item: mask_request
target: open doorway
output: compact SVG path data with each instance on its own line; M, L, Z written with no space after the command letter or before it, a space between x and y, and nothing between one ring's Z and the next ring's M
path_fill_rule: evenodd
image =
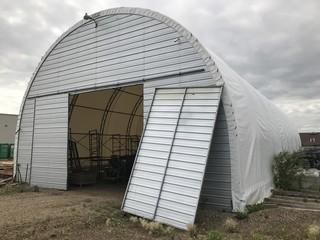
M129 178L139 143L143 128L143 85L129 86L71 95L69 102L69 127L68 150L68 187L81 186L94 186L112 185L116 186L118 190L124 192Z

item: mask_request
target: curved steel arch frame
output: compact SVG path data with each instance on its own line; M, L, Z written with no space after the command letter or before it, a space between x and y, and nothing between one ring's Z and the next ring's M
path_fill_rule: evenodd
M140 96L137 100L137 101L134 106L131 113L130 117L128 121L126 133L126 135L130 135L131 130L133 121L134 119L135 116L136 118L136 113L138 109L143 101L143 96Z
M103 154L103 150L102 146L104 145L104 134L107 123L107 120L109 116L110 118L112 113L113 113L112 109L117 103L117 98L120 98L122 94L128 94L133 95L137 97L135 104L134 104L130 113L125 113L129 115L129 117L125 132L125 135L130 135L131 130L134 118L137 117L137 111L142 103L143 101L143 95L136 94L122 89L122 87L118 88L110 89L107 90L113 90L111 96L106 98L106 104L104 109L100 109L99 110L103 111L103 114L100 121L99 133L101 137L100 138L100 145L101 145L100 149L100 153L101 157ZM81 94L76 94L72 99L69 106L70 106L69 113L69 124L72 117L72 112L73 114L74 107L77 107L76 103L78 99ZM90 109L91 108L84 106L80 106L82 107ZM89 93L93 93L97 91L93 91ZM133 85L131 86L136 86L137 85ZM94 109L94 110L98 110L99 109ZM143 87L143 85L140 86ZM101 90L96 90L99 91Z
M108 117L112 106L114 102L117 97L121 92L119 88L115 88L107 104L103 113L103 115L101 119L99 132L101 136L100 139L100 144L102 147L104 140L103 135L107 118ZM100 148L100 155L102 155L102 148Z

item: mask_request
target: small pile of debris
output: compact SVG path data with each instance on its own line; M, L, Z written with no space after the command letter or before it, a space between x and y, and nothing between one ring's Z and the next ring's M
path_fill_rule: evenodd
M0 161L0 179L3 178L5 178L12 177L13 173L13 161Z
M0 179L0 187L5 186L10 183L11 183L13 179L11 178L13 177L7 177L9 178Z
M319 170L315 168L311 168L309 169L302 169L302 172L301 170L300 175L306 176L309 177L320 177L320 170Z
M320 211L320 193L317 191L298 191L274 189L273 191L272 189L272 196L268 198L265 199L265 203L269 205L270 204L275 205L279 207L291 208L298 209L306 211L306 210L319 211Z

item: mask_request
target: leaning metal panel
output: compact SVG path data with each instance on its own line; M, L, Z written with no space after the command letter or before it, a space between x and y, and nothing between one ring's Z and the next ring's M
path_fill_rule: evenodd
M204 175L220 100L222 87L207 87L205 88L187 88L157 89L154 95L142 138L123 202L122 210L126 212L168 224L185 230L188 224L194 224Z

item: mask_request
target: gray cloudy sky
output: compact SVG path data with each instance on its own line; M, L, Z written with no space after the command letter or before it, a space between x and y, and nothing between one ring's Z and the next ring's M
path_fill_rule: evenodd
M312 130L320 131L320 13L320 0L301 1L291 0L236 0L167 0L163 1L139 0L67 0L63 1L53 0L0 0L0 7L0 113L18 113L21 101L28 82L41 57L59 35L82 18L85 12L92 13L114 7L127 6L149 8L160 12L178 21L198 37L204 46L220 55L226 62L255 87L287 113L302 131Z

